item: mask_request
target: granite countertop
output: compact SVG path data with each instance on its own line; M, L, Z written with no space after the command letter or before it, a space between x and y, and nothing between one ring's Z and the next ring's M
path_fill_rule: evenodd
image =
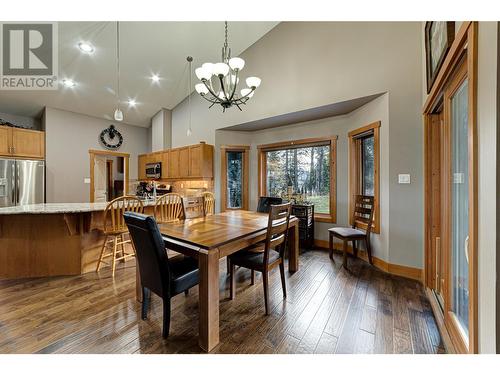
M82 213L98 211L102 211L106 208L107 202L102 202L98 203L53 203L37 204L16 206L0 208L0 215L27 214L54 214L77 213ZM143 201L144 206L150 206L154 205L154 201Z

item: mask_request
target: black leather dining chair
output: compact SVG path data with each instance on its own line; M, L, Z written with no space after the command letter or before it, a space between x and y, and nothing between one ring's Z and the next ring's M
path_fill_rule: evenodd
M141 319L147 319L150 301L150 291L162 298L163 302L163 330L162 334L164 338L168 337L170 328L171 298L176 295L186 291L199 283L199 273L197 260L183 255L168 258L163 239L154 217L131 212L125 212L124 216L130 235L135 247L137 260L139 268L143 297Z
M270 211L271 205L279 205L283 203L283 199L279 197L271 197L261 196L258 201L257 212L265 213L269 213Z

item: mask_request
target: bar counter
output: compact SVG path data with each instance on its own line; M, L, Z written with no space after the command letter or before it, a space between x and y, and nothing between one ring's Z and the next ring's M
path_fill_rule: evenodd
M95 270L104 238L102 231L103 223L103 213L107 203L51 203L0 208L0 279L72 275L77 275ZM152 214L154 202L144 202L145 213Z

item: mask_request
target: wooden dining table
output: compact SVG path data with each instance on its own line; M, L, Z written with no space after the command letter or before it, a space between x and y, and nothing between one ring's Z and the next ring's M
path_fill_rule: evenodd
M163 236L166 248L198 259L200 276L199 289L199 345L205 351L210 352L219 342L219 260L233 253L265 240L268 221L268 214L241 210L236 210L193 219L189 219L158 225ZM290 222L288 245L288 272L294 272L298 270L299 245L298 220L292 216ZM137 267L136 290L138 300L142 302L142 297L139 272Z

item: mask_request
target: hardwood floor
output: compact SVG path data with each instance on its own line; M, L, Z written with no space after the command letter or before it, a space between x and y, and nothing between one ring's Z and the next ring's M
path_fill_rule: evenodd
M237 288L235 300L229 300L229 286L225 271L225 259L221 259L220 290L220 343L211 353L443 353L444 349L429 303L420 284L414 281L385 274L362 261L350 259L350 273L341 268L341 256L335 255L336 265L331 264L326 251L316 250L303 253L300 257L300 271L287 275L287 299L283 301L279 274L275 269L270 275L270 316L264 316L264 300L260 273L254 286L250 286L250 272L241 268L236 271ZM135 300L135 267L133 261L118 265L114 281L109 268L79 276L7 281L0 281L0 353L201 353L198 344L198 292L196 286L186 298L182 293L172 299L172 319L170 336L166 341L161 338L162 307L160 299L154 296L148 321L140 320L140 306Z

